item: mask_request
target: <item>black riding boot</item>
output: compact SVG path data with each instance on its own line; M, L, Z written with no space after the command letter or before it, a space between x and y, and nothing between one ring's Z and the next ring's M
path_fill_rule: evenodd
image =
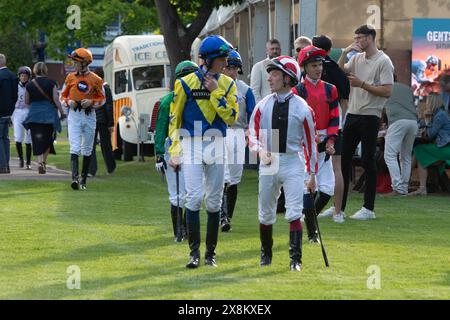
M290 267L291 271L301 271L302 246L302 231L292 231L290 232L289 243L289 244Z
M205 264L210 266L217 267L215 259L215 249L217 245L218 239L218 234L220 218L220 212L207 212L208 216L207 224L206 241Z
M30 165L31 165L32 146L31 144L25 144L26 148L26 167L27 169L31 169Z
M261 252L261 256L260 265L263 266L267 266L271 264L272 258L272 253L273 239L272 235L273 231L273 226L271 225L266 225L260 224L260 230Z
M237 199L237 195L238 191L237 185L229 185L227 189L227 193L228 211L228 216L230 220L232 219Z
M316 214L319 214L327 204L329 201L331 197L331 196L325 193L321 192L320 191L317 197L316 196L315 202Z
M188 240L190 251L190 259L186 267L189 268L196 268L199 266L200 250L199 252L201 238L200 237L200 224L199 211L192 211L186 208L186 216L188 235Z
M227 232L231 229L231 225L229 220L228 203L228 184L225 184L223 192L222 204L221 208L220 219L221 231L223 232Z
M22 143L20 142L16 142L16 148L19 159L19 167L22 168L24 167L24 161L23 154Z
M78 160L79 156L76 154L71 154L71 162L72 180L71 185L72 189L77 190L79 189L79 165Z
M83 162L81 176L80 189L84 190L86 189L86 185L89 168L90 164L91 156L83 156Z

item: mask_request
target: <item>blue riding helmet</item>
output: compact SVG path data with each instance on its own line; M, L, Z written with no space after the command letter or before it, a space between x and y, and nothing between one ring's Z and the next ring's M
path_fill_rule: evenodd
M217 35L213 35L205 38L202 42L199 49L199 56L204 60L210 60L221 57L227 57L233 48L231 44L226 40L222 37Z
M243 74L242 69L242 60L240 55L236 50L232 50L228 56L227 63L228 65L237 66L239 69L238 73L241 74Z

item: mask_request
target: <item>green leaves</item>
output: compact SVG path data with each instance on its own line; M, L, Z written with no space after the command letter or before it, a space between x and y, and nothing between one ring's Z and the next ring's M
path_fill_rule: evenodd
M84 46L109 42L104 36L109 26L114 23L120 23L121 33L126 34L159 33L161 29L154 0L1 0L0 5L0 45L0 50L14 58L18 65L29 64L29 58L19 57L24 52L30 56L32 44L38 40L39 30L46 33L46 54L54 59L65 59L66 48L72 46L78 41ZM242 2L237 0L196 0L192 1L176 0L166 0L175 7L178 21L176 25L185 27L194 22L202 8L210 8ZM16 44L22 49L15 49L13 42L18 39L22 39ZM190 43L184 44L186 53L190 51ZM164 20L175 18L164 16ZM67 11L69 7L77 9ZM205 23L204 16L201 23ZM174 45L179 44L178 40Z
M10 70L15 73L20 66L26 65L31 66L32 58L32 51L30 42L28 37L25 35L18 34L12 31L7 32L2 32L0 35L0 52L6 55L7 59L7 65Z
M47 37L47 46L46 53L53 58L62 58L65 54L65 49L76 41L80 41L85 46L92 44L105 44L104 36L107 29L111 24L120 20L122 34L140 34L144 32L152 32L158 28L155 5L141 1L107 0L41 0L37 1L25 0L2 0L0 6L0 29L3 33L7 30L13 30L21 35L25 36L35 41L39 30L44 31ZM80 28L68 28L68 20L79 21ZM79 7L79 15L67 9L73 4Z

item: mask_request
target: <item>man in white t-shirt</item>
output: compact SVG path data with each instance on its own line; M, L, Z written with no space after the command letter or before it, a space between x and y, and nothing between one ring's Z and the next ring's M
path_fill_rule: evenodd
M375 219L374 207L376 191L376 181L377 177L375 156L378 130L383 107L392 92L394 66L389 57L382 51L376 48L376 31L368 25L364 25L355 30L354 42L343 51L338 63L341 68L347 73L351 87L348 110L343 131L342 171L344 180L344 192L342 206L342 211L345 210L347 199L352 159L357 146L361 141L362 149L362 163L364 170L366 184L363 207L349 218L361 220ZM354 51L358 52L345 64L345 60L348 53Z

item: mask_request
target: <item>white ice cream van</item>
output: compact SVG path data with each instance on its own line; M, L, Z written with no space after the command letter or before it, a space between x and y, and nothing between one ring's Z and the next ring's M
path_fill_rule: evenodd
M150 123L156 119L156 112L152 112L156 101L169 92L170 78L170 65L162 35L133 35L131 36L120 36L114 39L112 43L105 49L104 66L105 81L110 84L114 103L114 118L115 130L112 138L113 148L116 154L122 154L124 160L131 160L136 151L136 144L144 145L144 150L149 151L154 143L154 134L150 128Z

